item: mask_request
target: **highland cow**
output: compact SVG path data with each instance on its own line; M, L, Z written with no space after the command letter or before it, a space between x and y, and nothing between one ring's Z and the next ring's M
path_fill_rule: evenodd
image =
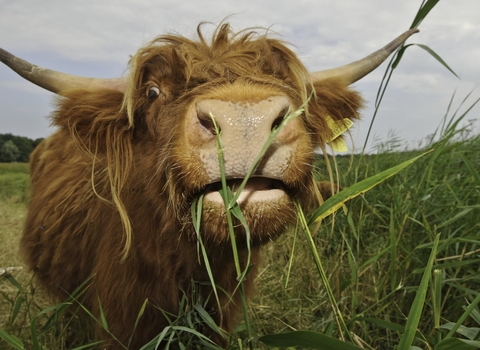
M181 300L191 300L195 292L205 303L205 308L226 335L232 330L241 308L240 290L251 296L262 245L276 238L296 221L295 201L307 211L321 204L321 191L314 179L313 164L316 150L323 149L338 136L331 130L347 120L355 120L362 105L361 97L348 86L373 70L416 30L410 30L382 49L363 59L339 68L310 73L284 42L255 31L232 32L228 24L222 22L209 41L205 39L199 25L197 41L174 35L159 36L132 56L128 78L110 79L83 78L40 68L0 50L0 60L27 79L60 95L51 122L59 129L38 146L31 157L31 196L21 244L27 263L43 286L56 297L63 299L88 280L81 302L98 318L103 311L109 330L98 329L97 337L105 341L101 347L116 348L121 344L136 350L161 332L179 312ZM219 193L221 176L217 142L220 137L227 185L235 191L271 133L287 115L303 106L302 113L284 126L266 152L237 200L250 231L234 220L234 238L241 270L250 269L240 288L226 216L226 208ZM203 255L199 253L198 238L192 223L191 206L200 196L204 200L199 233L209 261L210 276ZM227 337L206 327L200 331L222 346L227 346ZM212 294L212 276L220 302ZM144 313L136 319L145 302ZM202 290L194 289L198 281Z

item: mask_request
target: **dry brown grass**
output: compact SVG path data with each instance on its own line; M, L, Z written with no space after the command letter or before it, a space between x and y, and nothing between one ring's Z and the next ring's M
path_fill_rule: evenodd
M0 201L0 268L13 267L23 267L23 262L18 249L21 236L22 225L26 214L26 204L17 198L19 197L13 197ZM0 285L0 291L5 297L0 299L0 309L5 310L9 310L11 306L7 300L7 297L12 300L14 299L18 289L9 283L2 282ZM14 273L15 278L20 281L25 282L29 279L30 273L25 270ZM0 325L5 324L8 320L9 315L3 312L0 315Z
M22 266L23 263L18 250L22 227L26 213L26 205L16 197L15 197L0 201L0 237L1 241L0 248L0 267L15 266Z
M0 163L0 268L14 267L26 267L19 250L19 245L27 210L28 186L28 165L21 163ZM23 292L4 277L0 277L0 328L7 329L18 336L28 325L28 320L41 310L52 303L45 294L38 290L32 280L32 272L24 268L22 270L13 272L12 276L23 288ZM15 313L15 321L12 325L12 317ZM0 348L4 345L0 341ZM14 311L17 305L18 312Z

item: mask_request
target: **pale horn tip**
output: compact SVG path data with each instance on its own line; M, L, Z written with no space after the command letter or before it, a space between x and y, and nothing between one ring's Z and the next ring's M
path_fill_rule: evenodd
M346 84L348 85L352 84L367 75L375 69L382 63L398 48L412 35L419 32L419 28L412 28L402 34L382 48L367 56L359 60L346 65L331 69L310 73L313 82L316 83L326 79L335 78L343 79Z

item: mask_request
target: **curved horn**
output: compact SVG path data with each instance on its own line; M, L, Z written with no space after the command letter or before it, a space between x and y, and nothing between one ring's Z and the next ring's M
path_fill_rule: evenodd
M105 88L117 90L124 92L127 86L127 80L123 78L106 79L82 77L59 72L48 69L41 68L15 56L8 52L0 48L0 61L7 65L14 71L27 80L49 91L62 95L66 92L79 89L90 90Z
M313 80L313 82L318 82L329 78L342 77L348 85L352 84L365 76L371 72L376 68L393 52L409 38L413 34L420 31L417 29L410 29L401 35L381 49L369 55L362 59L343 66L331 69L310 73Z

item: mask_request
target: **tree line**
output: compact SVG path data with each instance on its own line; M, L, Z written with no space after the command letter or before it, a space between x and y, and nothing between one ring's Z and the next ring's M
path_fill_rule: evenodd
M9 134L0 134L0 162L28 162L30 154L35 148L44 138L40 138L33 140L26 137L11 135L13 134L7 133Z

